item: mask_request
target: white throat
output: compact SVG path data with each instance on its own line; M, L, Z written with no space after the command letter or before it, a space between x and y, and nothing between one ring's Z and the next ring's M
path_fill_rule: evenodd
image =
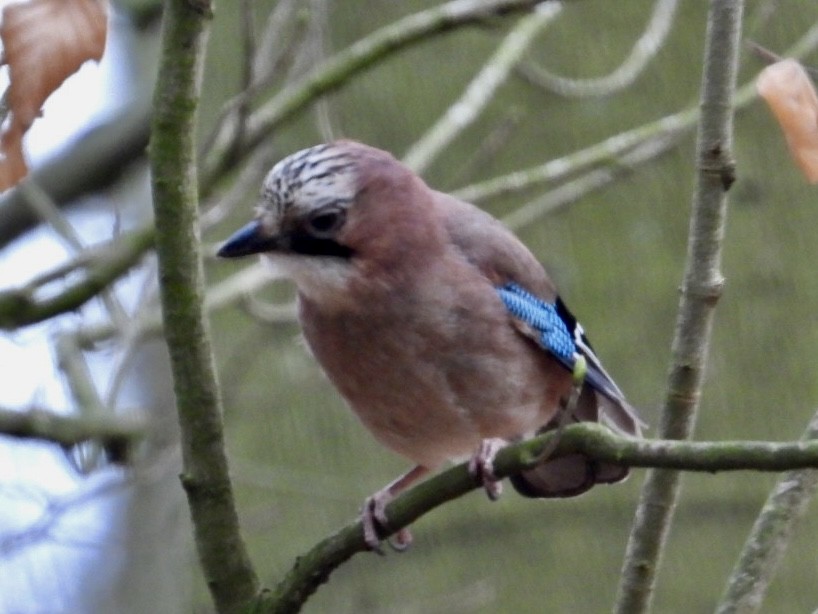
M262 258L275 279L287 278L293 281L301 294L324 310L335 311L353 306L353 301L349 291L349 284L355 273L353 265L349 261L333 258L318 258L306 257L296 254L266 253Z

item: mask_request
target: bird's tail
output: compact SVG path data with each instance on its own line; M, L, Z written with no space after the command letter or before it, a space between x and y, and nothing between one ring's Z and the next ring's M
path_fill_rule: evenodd
M623 480L628 476L629 468L623 466L597 461L581 454L572 454L546 461L534 468L515 475L510 478L512 485L522 495L535 498L556 498L578 496L598 483L615 483ZM639 419L634 409L622 398L615 400L593 389L590 385L585 384L570 422L592 421L601 423L618 434L640 437L643 424ZM539 431L543 432L557 428L560 418L559 414Z

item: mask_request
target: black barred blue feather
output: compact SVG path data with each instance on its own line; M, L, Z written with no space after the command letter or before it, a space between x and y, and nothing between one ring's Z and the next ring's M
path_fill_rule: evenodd
M602 366L584 332L583 328L559 298L552 304L541 299L514 282L510 282L496 290L511 316L536 333L536 337L538 344L557 358L568 370L573 372L578 354L582 355L588 364L585 380L591 387L612 400L619 402L624 401L624 395Z

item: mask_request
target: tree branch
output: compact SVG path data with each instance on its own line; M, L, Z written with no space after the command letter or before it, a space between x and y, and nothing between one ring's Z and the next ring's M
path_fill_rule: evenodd
M62 415L40 408L33 408L23 411L0 408L0 433L11 437L27 439L37 439L52 442L67 447L88 441L96 441L106 448L125 449L144 434L145 424L141 418L126 416L116 416L105 414L92 416L76 415Z
M701 117L698 130L696 162L698 170L688 242L686 266L672 349L671 365L658 435L666 439L688 439L692 434L698 409L715 307L722 292L723 280L720 268L727 202L726 193L736 177L732 153L732 123L743 6L743 0L712 0L709 5L701 95ZM641 495L627 549L614 612L633 614L649 610L656 577L680 490L680 473L653 470L648 473Z
M681 132L671 132L666 135L661 135L645 141L627 152L609 159L606 165L589 171L572 180L566 182L539 197L520 206L501 219L504 224L512 230L518 231L530 224L569 205L580 201L580 199L592 191L600 189L627 175L634 173L638 167L661 156L669 151L681 141Z
M779 471L809 467L818 469L818 440L781 443L749 441L699 442L626 438L615 434L605 427L592 423L569 425L559 434L552 431L525 442L506 447L498 453L494 467L497 476L502 479L543 462L542 452L553 447L551 459L575 453L581 453L598 460L636 467L657 467L704 472L735 470ZM261 592L251 612L296 613L311 595L326 581L334 570L357 553L367 551L360 522L356 521L321 541L308 552L300 557L274 590ZM431 510L480 487L463 463L431 478L400 495L388 505L386 512L391 525L380 536L385 538L410 524Z
M221 406L210 344L203 313L204 278L198 233L195 154L196 112L200 89L207 23L213 14L208 0L171 0L165 3L160 64L155 96L150 155L161 302L167 344L169 349L182 441L183 472L181 477L188 499L199 557L209 589L219 612L239 612L257 593L258 581L241 535L226 458Z
M86 302L95 297L110 284L129 270L153 244L153 229L144 229L116 239L108 245L93 248L79 255L75 261L46 274L23 287L0 291L0 329L10 330L34 324L79 308ZM68 288L54 296L38 298L43 287L60 278L71 278L79 271L83 272L79 280L67 283Z

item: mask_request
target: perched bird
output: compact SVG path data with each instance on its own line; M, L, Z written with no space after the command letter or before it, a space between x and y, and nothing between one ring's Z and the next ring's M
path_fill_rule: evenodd
M386 524L385 506L399 491L448 461L471 457L470 470L482 480L490 497L499 495L499 485L492 471L492 460L499 447L557 425L573 387L572 369L580 357L587 363L587 374L568 421L598 421L623 434L640 436L640 420L596 357L580 325L566 307L543 268L527 248L497 220L476 207L431 189L412 171L384 151L344 139L300 151L275 164L264 181L254 220L227 240L217 253L226 259L258 253L297 286L302 331L315 358L361 421L383 445L410 459L417 466L367 499L362 512L365 539L372 548L378 548L378 526ZM511 478L513 486L529 497L562 497L580 494L595 484L621 481L629 473L626 467L597 462L579 454L554 459ZM397 535L398 544L406 545L411 537L406 529Z

